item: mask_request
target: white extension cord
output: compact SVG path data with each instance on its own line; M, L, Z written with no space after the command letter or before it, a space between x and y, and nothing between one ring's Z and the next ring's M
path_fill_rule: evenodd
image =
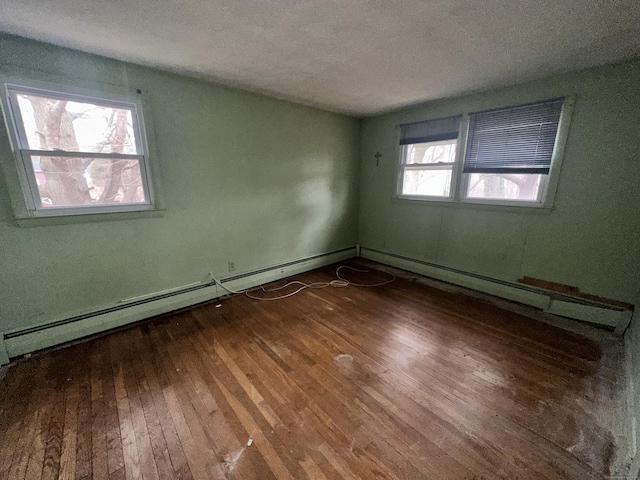
M282 299L293 296L303 290L310 288L310 289L331 287L340 288L346 287L350 285L360 287L373 287L386 285L394 281L396 277L393 273L389 273L393 278L383 282L370 284L364 284L354 283L347 280L340 275L340 270L344 268L363 273L369 273L369 270L363 270L344 265L336 268L336 279L326 282L316 282L308 284L300 281L292 281L282 286L269 289L265 289L264 286L239 291L235 291L227 287L210 272L212 279L225 290L234 294L244 294L248 297L255 300L269 301ZM281 290L292 285L300 285L300 287L294 291L282 296L265 298L263 297L255 297L249 293L260 289L265 293Z

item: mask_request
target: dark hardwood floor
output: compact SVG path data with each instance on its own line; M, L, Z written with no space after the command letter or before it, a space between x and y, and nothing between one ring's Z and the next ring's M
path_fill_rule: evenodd
M615 382L615 372L601 371L599 345L585 337L500 309L477 298L446 292L400 278L388 285L374 288L345 287L308 290L282 301L259 302L240 295L164 317L76 345L36 355L12 366L0 384L0 479L270 479L406 478L411 479L607 479L615 448L614 438L584 407L596 381L602 390ZM333 269L328 267L296 277L307 282L333 279ZM342 272L344 276L364 283L385 278L385 273Z

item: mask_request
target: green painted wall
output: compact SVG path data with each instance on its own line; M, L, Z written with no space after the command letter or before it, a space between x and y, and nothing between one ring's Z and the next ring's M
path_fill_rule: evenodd
M154 165L161 175L166 210L161 217L63 224L25 228L15 224L7 190L12 184L5 171L0 181L0 332L34 325L113 305L117 300L203 280L210 270L219 276L227 275L227 261L235 261L236 274L354 245L357 237L357 184L361 120L217 86L201 81L10 36L0 36L0 74L21 76L27 68L50 82L59 83L59 75L90 88L95 82L143 90L149 98L157 153ZM0 157L12 157L4 124L0 130Z
M363 121L159 71L10 36L0 35L0 74L19 76L34 70L39 78L60 84L62 76L87 89L98 83L143 90L149 99L157 154L154 165L161 176L165 211L161 217L21 227L15 224L7 190L14 186L4 171L0 178L0 332L52 321L112 305L119 300L201 280L210 270L221 277L227 273L227 261L234 261L239 273L349 246L355 243L509 281L528 276L574 285L586 292L633 303L637 299L640 243L640 120L640 61L603 67L468 96L421 105ZM396 124L525 102L571 94L576 101L553 211L549 214L394 200L397 156ZM0 129L0 160L12 160L5 128ZM378 168L373 156L377 150L383 155Z
M431 103L367 119L363 123L360 193L359 241L362 245L508 281L528 276L576 286L585 292L632 303L637 299L640 243L640 61L588 70L468 96ZM396 126L402 123L534 101L564 95L575 95L576 102L561 170L554 208L549 214L504 209L394 200L397 162ZM377 150L383 155L377 168L374 156Z

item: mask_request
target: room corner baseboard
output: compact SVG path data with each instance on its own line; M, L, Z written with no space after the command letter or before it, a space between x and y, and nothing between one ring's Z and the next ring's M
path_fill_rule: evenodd
M0 332L0 366L9 363L9 356L7 351L5 342L4 338L4 334Z
M630 327L626 332L624 337L625 355L625 367L627 400L627 404L630 427L631 444L630 449L632 459L628 479L631 480L638 480L640 473L640 385L638 383L638 375L640 372L640 312L637 307L630 322Z
M615 334L622 337L629 327L631 323L633 315L636 310L634 312L626 310L620 322L616 326L615 330Z
M8 363L9 359L39 350L74 341L155 316L186 308L228 295L227 291L214 282L209 284L148 298L143 301L108 308L65 319L60 319L49 323L7 332L0 336L0 363ZM220 279L221 283L233 290L241 290L267 283L355 257L357 251L354 246L330 252L316 255Z
M456 269L396 254L361 246L361 257L466 288L538 308L545 312L569 318L614 328L620 336L630 321L631 312L623 309L571 297L537 287L501 280Z

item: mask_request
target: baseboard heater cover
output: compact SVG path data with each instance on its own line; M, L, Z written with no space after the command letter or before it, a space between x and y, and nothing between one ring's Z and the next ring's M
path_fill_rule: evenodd
M210 301L228 294L226 290L219 288L215 280L186 288L129 302L40 325L0 333L0 364L7 363L9 359L35 351L76 340L158 315L167 313ZM256 286L327 265L355 257L356 251L354 246L308 257L220 279L220 282L235 290L240 290Z
M3 365L9 363L9 358L4 339L4 334L0 332L0 365Z
M361 257L436 279L538 308L548 313L615 328L615 332L621 336L627 327L632 315L632 311L595 302L576 298L539 288L484 276L408 257L367 247L360 246Z

